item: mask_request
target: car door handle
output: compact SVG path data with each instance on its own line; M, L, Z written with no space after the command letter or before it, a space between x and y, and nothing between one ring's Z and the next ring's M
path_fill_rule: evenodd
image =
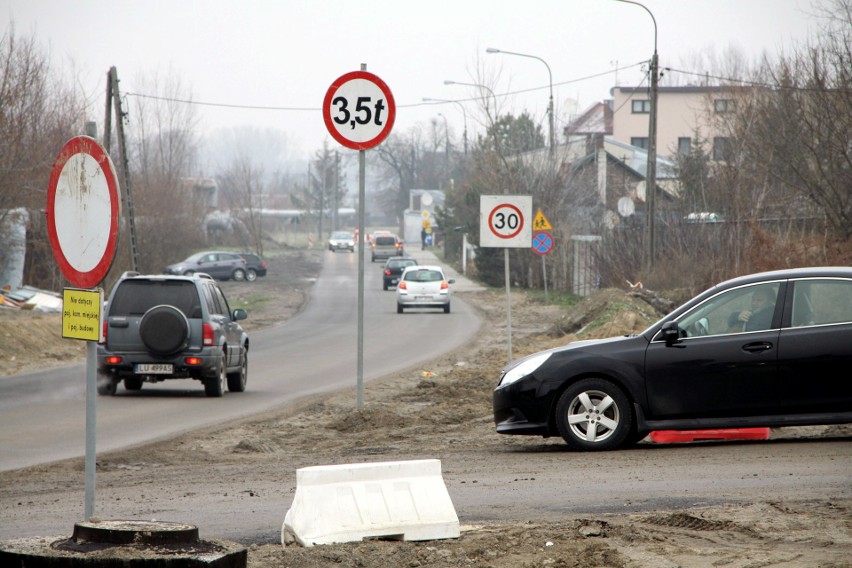
M743 350L748 352L755 353L766 351L772 349L773 345L771 342L756 342L747 344L742 347Z

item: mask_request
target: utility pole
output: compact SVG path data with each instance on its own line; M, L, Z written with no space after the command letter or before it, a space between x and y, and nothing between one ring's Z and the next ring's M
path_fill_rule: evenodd
M122 110L117 71L115 67L111 67L108 73L108 79L107 83L104 136L104 147L109 153L111 136L111 105L114 109L116 120L117 141L119 149L122 179L122 190L121 195L127 216L129 233L131 270L138 271L138 251L134 208L129 171L129 162L127 154L124 127L124 119L126 115Z
M656 156L658 81L658 56L656 47L651 60L651 88L650 101L648 154L646 188L646 204L647 208L646 231L646 260L645 265L648 273L653 272L655 261L655 208L656 186Z

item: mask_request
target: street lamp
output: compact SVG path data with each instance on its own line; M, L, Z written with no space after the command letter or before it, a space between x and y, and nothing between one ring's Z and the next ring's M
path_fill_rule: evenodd
M645 252L646 256L645 261L645 269L649 272L654 269L655 255L655 205L656 183L656 151L657 117L658 65L657 40L657 24L652 12L641 3L631 0L616 0L621 2L635 5L644 9L651 17L654 27L654 50L650 64L651 86L649 122L649 134L646 185L646 224L645 231L646 245Z
M468 151L467 134L467 126L466 111L464 105L460 102L455 100L441 99L432 98L424 97L422 102L451 102L457 104L461 108L463 115L464 128L463 135L464 154L467 155Z
M507 316L508 356L509 362L513 359L512 336L512 315L510 293L510 265L509 248L504 248L504 275L506 294ZM500 139L496 129L497 109L497 99L495 94L492 89L485 85L473 83L465 83L449 80L445 80L444 85L462 85L475 87L481 89L487 90L494 99L495 103L494 132L493 134L497 153L502 159L502 153L500 147ZM508 185L504 185L504 194L508 196L509 192ZM487 101L486 103L486 113L487 111Z
M540 57L533 55L508 51L488 47L486 50L487 53L499 53L520 56L539 60L546 66L549 77L549 101L548 106L549 128L549 136L550 154L552 155L555 149L554 115L553 94L553 84L552 75L550 67L545 60Z
M476 87L477 88L488 91L493 98L495 107L494 106L495 112L494 120L496 123L497 113L497 99L495 94L493 90L487 86L482 84L473 83L459 82L451 80L445 80L444 83L446 85L456 85ZM488 104L486 99L486 113L488 109Z

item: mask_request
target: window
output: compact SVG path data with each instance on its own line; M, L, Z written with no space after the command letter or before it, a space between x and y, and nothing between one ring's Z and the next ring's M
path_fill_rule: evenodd
M714 109L716 113L727 113L734 112L735 108L734 101L731 99L715 99L714 102Z
M710 299L691 311L679 320L681 331L688 337L737 333L770 329L780 286L777 282L742 287L727 291Z
M648 137L631 137L630 145L644 149L648 149L649 142Z
M724 137L715 137L713 141L713 160L718 161L727 161L733 158L730 138Z
M815 325L823 325L852 322L852 282L838 279L839 280L816 280L796 282L793 296L792 317L792 327Z
M639 113L650 113L650 100L632 100L632 113L636 114Z
M678 154L684 156L688 156L691 152L691 138L687 137L678 137Z

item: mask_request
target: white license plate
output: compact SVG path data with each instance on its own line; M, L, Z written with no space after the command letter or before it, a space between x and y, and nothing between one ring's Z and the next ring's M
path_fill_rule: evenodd
M414 301L425 302L432 301L433 298L430 296L416 296Z
M137 374L173 374L173 364L136 364L133 371Z

